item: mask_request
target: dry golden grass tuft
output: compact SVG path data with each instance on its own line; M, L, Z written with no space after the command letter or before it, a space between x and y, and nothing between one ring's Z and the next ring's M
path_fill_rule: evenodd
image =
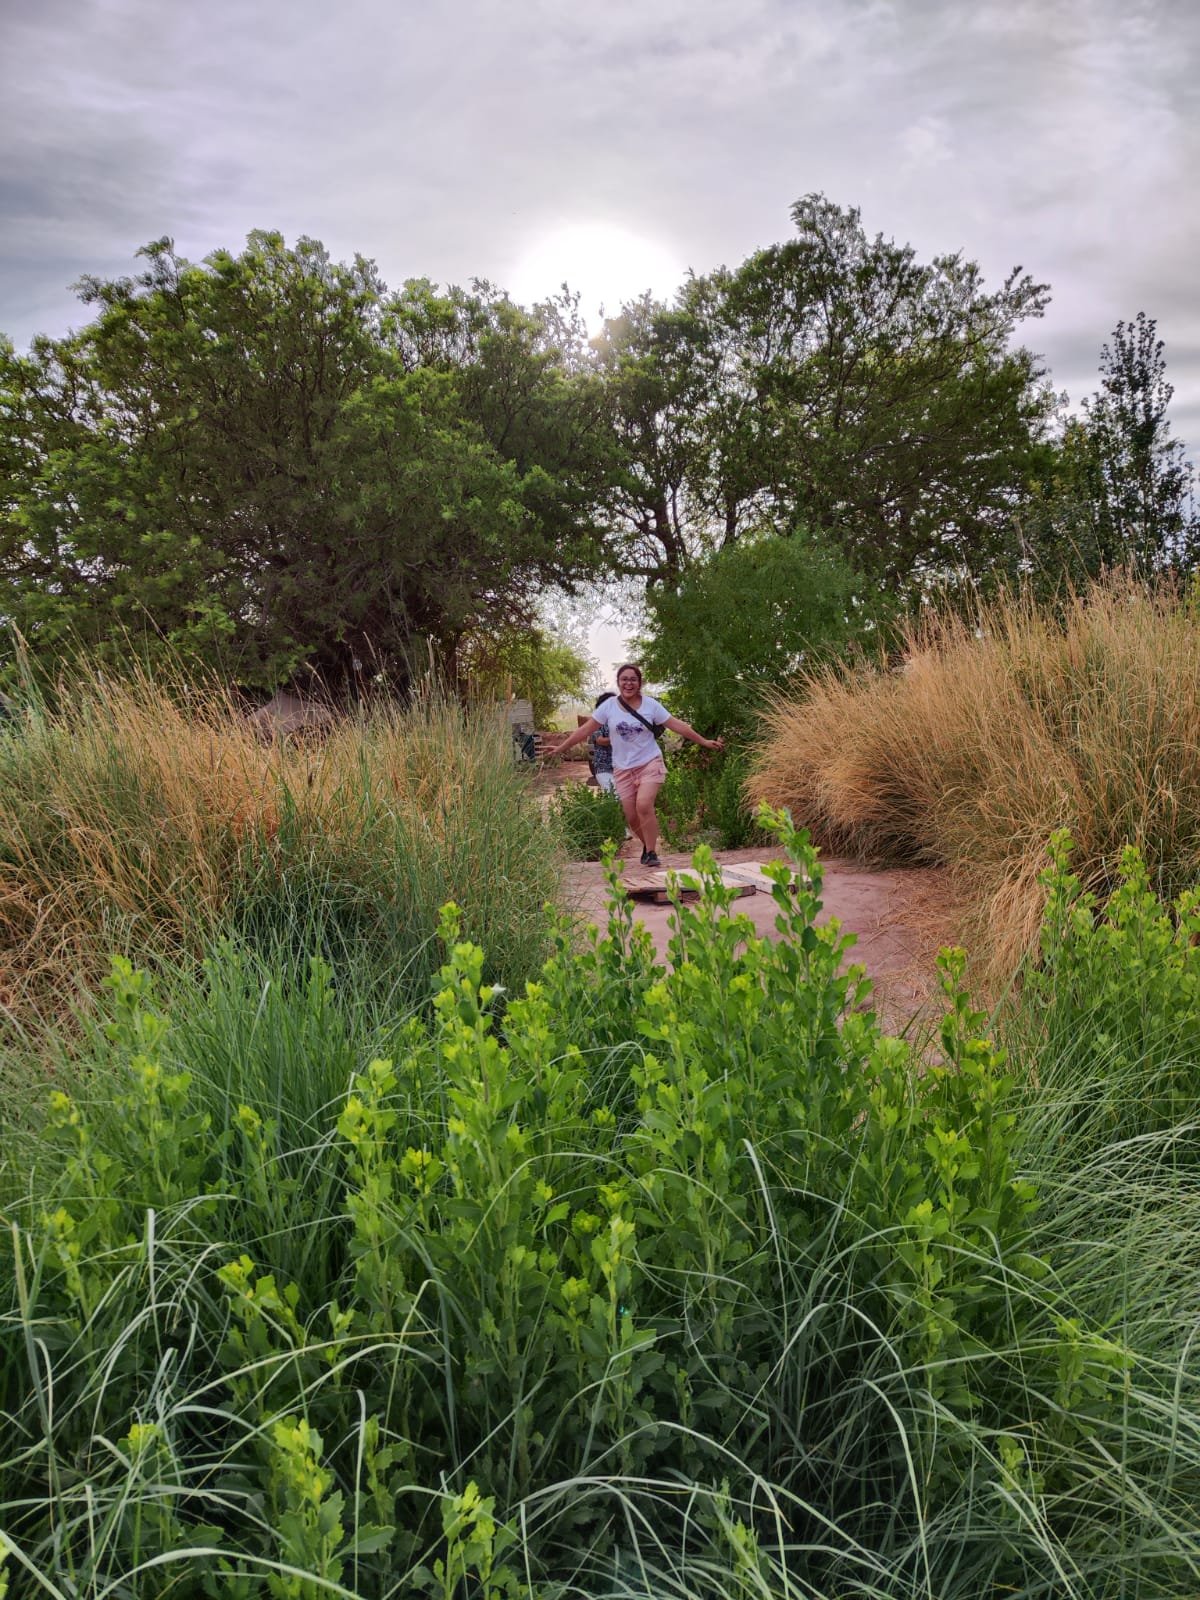
M193 958L230 918L267 930L324 915L330 903L348 908L355 936L377 937L399 953L429 938L439 905L451 897L463 905L472 936L528 943L554 888L555 857L493 717L470 715L432 692L408 709L387 708L339 724L323 742L264 744L224 688L83 675L59 688L54 707L29 710L0 737L0 983L13 1009L95 981L115 948Z
M18 943L16 966L33 966L33 949L53 944L79 945L83 930L101 919L145 920L181 928L220 903L241 841L266 810L269 786L262 753L243 721L219 693L185 703L145 678L117 685L98 679L75 685L61 695L61 711L31 711L18 733L8 733L0 760L0 898L7 944Z
M951 868L971 915L966 936L987 949L994 971L1009 970L1036 937L1043 902L1038 879L1049 833L1065 825L1077 839L1076 868L1089 886L1102 890L1111 881L1123 843L1137 841L1166 894L1175 893L1200 873L1200 627L1195 606L1166 588L1155 591L1117 575L1072 599L1057 615L1017 597L983 607L971 619L943 612L929 617L908 638L904 666L896 672L867 667L814 673L796 698L777 700L768 713L764 743L748 785L751 796L789 807L824 847L873 861L941 863Z

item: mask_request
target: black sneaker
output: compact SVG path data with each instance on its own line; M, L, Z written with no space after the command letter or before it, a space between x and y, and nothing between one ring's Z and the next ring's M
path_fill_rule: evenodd
M649 853L647 849L643 846L640 859L641 865L646 866Z
M649 868L659 868L661 865L660 859L657 853L649 850L644 850L642 858L642 864Z

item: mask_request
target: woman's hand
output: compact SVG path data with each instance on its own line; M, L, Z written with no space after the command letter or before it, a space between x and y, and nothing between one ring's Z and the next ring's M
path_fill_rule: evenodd
M569 749L586 739L590 734L599 730L602 725L593 718L589 718L572 733L565 734L555 745L544 741L543 748L545 754L552 757L559 756Z
M703 741L706 749L720 751L724 750L725 742L723 738L720 737Z

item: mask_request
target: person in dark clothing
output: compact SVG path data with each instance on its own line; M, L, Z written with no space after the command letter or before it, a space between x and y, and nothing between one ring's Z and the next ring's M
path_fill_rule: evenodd
M599 788L604 792L615 793L615 781L613 771L612 744L611 739L600 729L588 736L588 747L591 770ZM595 705L596 709L615 696L613 691L605 691L596 698Z

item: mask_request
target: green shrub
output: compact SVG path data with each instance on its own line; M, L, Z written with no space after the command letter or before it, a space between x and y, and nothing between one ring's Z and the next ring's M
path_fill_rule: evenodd
M1024 974L1019 1037L1029 1058L1056 1064L1061 1075L1057 1087L1075 1099L1080 1083L1088 1086L1087 1095L1078 1097L1076 1146L1086 1122L1091 1138L1105 1141L1119 1133L1128 1137L1171 1127L1194 1115L1200 1093L1200 890L1187 888L1168 906L1153 892L1141 851L1130 845L1121 854L1115 889L1102 903L1070 869L1073 841L1064 829L1051 840L1049 866L1040 877L1048 899L1040 939L1040 955Z
M674 685L668 703L702 732L743 739L752 735L766 697L784 688L800 670L843 655L854 641L877 634L889 608L880 586L855 573L834 547L798 528L788 536L773 534L743 538L688 568L674 583L654 584L646 591L650 631L643 642L644 664L652 679Z
M599 860L607 843L619 844L625 839L626 827L623 808L614 794L582 784L569 783L562 786L551 799L548 814L553 824L560 829L569 859L592 861Z
M757 819L754 806L747 799L744 786L748 773L748 761L744 750L737 749L727 752L723 760L714 768L704 793L705 814L716 835L719 848L738 849L764 842L767 837Z
M767 840L743 791L749 764L744 750L735 747L715 758L685 750L673 755L668 765L667 779L659 793L657 811L666 841L674 848L684 848L702 839L720 849L738 849Z
M6 1419L0 1518L19 1565L72 1594L319 1595L542 1596L915 1596L1188 1594L1197 1584L1193 1497L1200 1443L1183 1399L1197 1379L1186 1335L1147 1356L1071 1296L1075 1249L1046 1218L1022 1158L1024 1086L1016 1084L962 988L962 952L945 954L941 1063L919 1071L907 1042L882 1035L837 926L818 922L821 869L804 838L773 818L797 865L770 867L782 940L757 939L704 849L695 858L705 897L678 910L667 969L619 896L607 927L583 940L561 925L537 980L509 998L485 980L485 955L446 908L433 1014L396 1024L387 1055L361 1062L330 1105L315 1086L302 1119L273 1103L250 1020L213 1029L202 1052L159 1006L145 976L115 964L105 1045L124 1084L92 1105L57 1091L26 1190L10 1203L13 1247L0 1280L0 1412ZM317 967L289 996L298 1012L283 1082L322 1072L348 998ZM243 978L226 984L221 1005L255 1011L262 998Z
M672 849L681 849L694 844L700 823L701 801L701 776L699 767L684 754L673 754L667 765L667 776L659 792L656 809L664 840Z

